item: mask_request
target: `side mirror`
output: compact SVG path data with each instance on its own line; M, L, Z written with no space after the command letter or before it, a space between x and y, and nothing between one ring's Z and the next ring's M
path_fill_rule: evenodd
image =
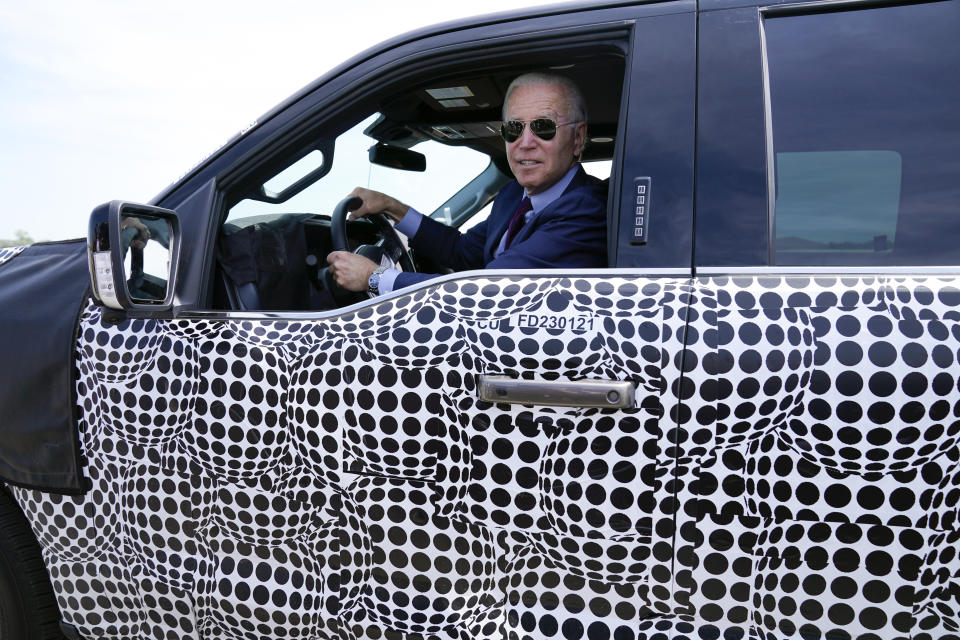
M166 311L172 309L180 247L180 228L178 218L174 211L151 206L119 201L113 201L95 208L91 213L88 234L88 257L93 295L98 304L117 310Z
M382 142L368 148L368 158L370 163L406 171L415 171L422 172L426 170L426 158L424 154L408 149L387 144Z

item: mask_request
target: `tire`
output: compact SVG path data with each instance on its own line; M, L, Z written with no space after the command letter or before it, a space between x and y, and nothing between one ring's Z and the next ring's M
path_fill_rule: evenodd
M64 640L59 628L60 614L39 546L23 514L4 486L0 488L0 640Z

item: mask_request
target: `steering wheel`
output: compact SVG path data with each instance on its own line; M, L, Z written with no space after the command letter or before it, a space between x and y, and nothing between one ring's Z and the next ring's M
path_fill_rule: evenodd
M380 238L375 245L360 245L353 253L364 256L378 264L389 262L392 267L411 272L417 272L412 257L397 233L384 214L379 213L366 216L374 225L377 234ZM336 206L331 219L331 237L333 251L350 251L347 239L347 217L349 212L362 206L362 200L358 197L347 197ZM367 297L342 289L327 272L324 277L336 301L348 304Z

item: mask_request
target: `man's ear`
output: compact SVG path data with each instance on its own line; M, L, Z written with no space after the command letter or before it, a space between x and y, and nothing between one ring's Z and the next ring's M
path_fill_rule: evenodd
M586 145L587 137L587 127L586 123L582 122L575 125L575 134L574 147L575 157L579 159Z

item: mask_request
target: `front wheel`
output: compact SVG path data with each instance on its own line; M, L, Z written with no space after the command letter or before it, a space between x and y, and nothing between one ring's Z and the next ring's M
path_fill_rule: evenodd
M5 488L0 486L0 640L64 640L59 628L59 611L39 547L24 516Z

